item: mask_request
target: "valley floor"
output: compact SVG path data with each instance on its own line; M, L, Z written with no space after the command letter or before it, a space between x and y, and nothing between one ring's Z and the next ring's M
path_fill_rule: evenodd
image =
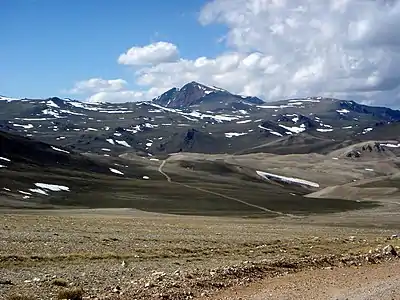
M65 297L65 292L83 293L84 297L103 299L189 299L193 298L226 299L251 299L265 299L266 293L273 293L272 299L291 299L291 290L301 293L308 289L315 290L316 295L323 290L318 279L325 278L326 287L334 287L325 274L335 275L339 283L342 274L370 276L380 281L384 276L394 274L389 280L394 280L399 268L399 259L391 255L382 255L382 249L389 244L399 251L400 239L391 236L400 232L400 206L390 203L378 208L302 218L279 217L266 219L254 218L202 217L165 215L128 209L70 210L2 210L0 221L0 299L57 299ZM287 287L286 291L270 290L281 284ZM371 263L382 262L383 274ZM347 299L375 299L354 297L349 293ZM360 289L364 286L363 280L360 276ZM26 298L15 298L19 294Z

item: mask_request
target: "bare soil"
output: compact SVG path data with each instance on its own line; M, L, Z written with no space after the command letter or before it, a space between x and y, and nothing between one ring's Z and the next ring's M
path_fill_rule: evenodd
M214 300L232 300L236 299L259 300L288 300L292 299L303 300L318 300L322 299L349 300L400 300L400 260L382 263L378 265L372 265L342 268L329 268L314 270L309 270L294 274L290 274L274 278L268 278L244 288L234 288L224 292L212 298Z
M391 243L399 252L400 239L390 237L400 231L399 215L392 206L386 209L381 208L321 216L313 216L297 219L282 217L268 219L179 216L150 213L127 209L89 210L3 210L0 220L0 299L11 299L14 295L30 296L34 299L57 299L60 293L72 288L82 288L84 297L102 299L186 299L212 297L222 290L233 287L244 287L261 280L312 269L341 268L352 266L374 265L381 262L396 260L394 255L383 255L382 248ZM369 211L375 218L371 218L365 211Z

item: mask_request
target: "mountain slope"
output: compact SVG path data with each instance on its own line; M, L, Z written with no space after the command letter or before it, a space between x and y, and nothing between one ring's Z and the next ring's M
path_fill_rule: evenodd
M174 88L152 101L148 102L108 103L84 103L74 100L60 98L9 100L0 101L0 128L8 132L15 133L74 151L116 157L124 153L132 153L149 158L181 151L213 153L246 153L258 151L266 151L274 153L306 153L310 152L325 153L349 144L370 140L384 140L395 141L400 139L396 129L400 123L400 112L389 108L373 107L337 99L316 97L283 100L266 104L257 98L238 96L221 89L192 82L180 89Z

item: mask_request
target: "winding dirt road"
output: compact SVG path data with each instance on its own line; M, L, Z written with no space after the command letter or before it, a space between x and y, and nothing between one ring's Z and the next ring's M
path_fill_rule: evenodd
M300 217L290 214L288 214L277 211L271 210L267 208L246 202L246 201L233 197L222 194L212 191L197 187L192 186L185 184L173 181L172 180L170 176L166 173L165 173L163 169L167 161L167 159L163 161L162 162L158 168L158 172L164 176L169 183L174 184L180 185L190 189L195 189L202 192L215 195L223 198L241 203L250 207L256 208L265 212L276 214L281 216L285 216L293 218L298 218Z

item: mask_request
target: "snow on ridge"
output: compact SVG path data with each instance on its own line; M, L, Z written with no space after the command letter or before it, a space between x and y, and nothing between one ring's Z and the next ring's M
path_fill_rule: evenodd
M300 133L305 131L306 129L304 124L301 124L300 127L296 127L296 126L291 127L279 124L279 126L291 132L296 133Z
M93 107L92 108L91 103L84 103L77 101L69 101L68 104L76 108L80 108L86 110L94 111L98 111L100 109L97 107Z
M107 142L113 145L115 145L115 144L114 140L110 138L111 139L106 139Z
M382 146L390 148L400 148L400 143L396 144L386 143L381 143L380 146Z
M161 106L154 103L152 103L148 104L164 111L171 112L178 114L187 119L191 121L197 122L199 118L200 119L208 118L213 119L218 122L223 123L224 121L228 121L228 122L242 118L242 115L241 117L228 115L224 114L219 115L215 114L208 114L200 112L195 110L188 113L182 112L182 111L178 109L174 109ZM189 118L193 117L197 119Z
M49 146L55 151L61 152L65 153L70 154L70 152L56 147L54 146Z
M56 191L56 192L61 191L70 191L69 187L65 186L52 184L40 183L35 183L35 187L36 185L37 187L45 190Z
M56 108L60 108L54 101L50 100L49 99L46 103L47 106L50 107Z
M322 99L320 98L322 97L317 97L317 99L313 99L309 98L305 99L292 99L288 101L289 103L298 102L305 102L318 103L322 101L318 100L318 98Z
M302 179L290 177L283 176L265 172L261 171L256 171L257 174L262 177L266 179L271 179L269 178L280 180L284 182L294 184L299 184L314 187L316 187L317 188L321 186L317 183Z
M346 109L342 109L340 110L336 110L336 112L338 112L340 114L345 114L350 113L350 111Z
M275 135L278 136L282 137L283 135L277 132L272 130L272 129L264 127L265 126L259 125L258 124L258 128L266 130L270 132L270 133Z
M74 112L69 110L61 109L60 112L65 114L69 114L79 116L87 116L86 114Z
M49 115L50 115L56 118L63 118L65 117L61 117L59 113L57 111L50 109L44 109L43 111L42 109L42 114Z
M334 130L331 128L328 129L324 128L317 128L319 129L315 129L319 132L331 132Z
M21 100L22 99L14 98L10 97L0 96L0 101L6 101L8 102Z
M0 157L0 161L1 160L8 162L11 162L11 160L7 158L3 157Z
M115 140L116 143L123 146L130 148L131 148L131 144L130 146L126 141L122 140Z

